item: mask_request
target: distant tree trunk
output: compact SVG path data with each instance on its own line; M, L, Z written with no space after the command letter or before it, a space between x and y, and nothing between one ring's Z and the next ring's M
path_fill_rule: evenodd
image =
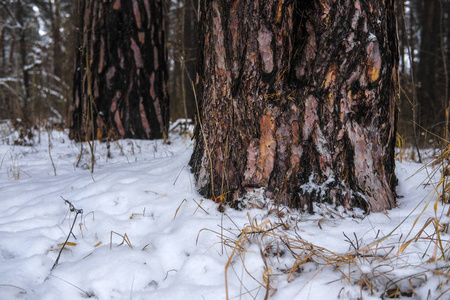
M86 138L127 138L150 139L162 138L167 131L169 111L166 84L167 78L164 19L162 0L120 0L108 1L78 0L77 7L81 16L78 22L80 53L76 54L75 60L76 66L74 77L74 103L71 130L71 138L82 140Z
M198 23L196 13L196 0L185 0L184 6L185 4L184 33L183 31L184 39L184 61L185 69L184 71L186 75L184 79L184 83L186 94L186 99L187 117L193 119L194 119L196 107L195 101L195 97L192 84L195 79L196 69L197 43L198 45L197 31Z
M312 202L327 202L347 208L360 207L367 211L380 211L395 207L395 188L396 184L394 156L398 60L394 7L392 0L298 1L293 0L277 1L236 0L228 4L218 0L203 0L200 4L200 46L197 89L200 113L195 133L196 143L190 163L201 194L219 200L235 201L246 193L259 188L265 188L265 194L279 203L312 210Z
M6 69L5 71L7 65L6 61L5 46L5 27L2 27L0 31L0 54L1 58L0 71L0 77L3 77L6 73L7 75ZM10 101L6 99L7 97L2 89L0 89L0 119L5 119L12 115L8 105ZM7 18L2 15L3 20Z
M406 59L407 59L406 55L408 45L407 38L408 38L407 34L407 30L405 26L406 22L405 21L405 0L395 0L395 6L396 16L398 27L399 47L400 69L400 73L406 75Z
M83 98L81 82L82 84L82 53L81 48L83 44L83 36L82 32L83 24L83 16L81 13L84 9L84 2L80 0L72 0L72 9L73 13L72 22L72 42L75 49L73 53L73 86L72 91L73 99L68 111L69 115L67 120L70 120L70 138L80 140L85 136L86 132L82 117L83 117L83 103L82 105Z
M450 3L446 2L448 3L445 3L447 14L446 13L447 19L446 24L447 24L446 26L444 25L446 27L447 31L447 54L448 58L447 61L449 64L449 68L450 66Z
M438 0L421 0L419 8L419 18L421 30L421 40L419 56L419 64L417 70L417 78L418 84L417 95L420 106L420 122L423 127L428 128L443 120L442 108L439 97L440 93L437 81L438 74L437 69L439 65L440 51L440 40L439 23L440 17ZM437 133L441 134L442 130Z
M50 8L50 17L52 33L51 33L53 41L53 72L56 77L61 78L62 74L62 63L61 35L60 30L61 26L60 5L59 0L48 0L48 4Z
M6 63L5 46L5 27L2 27L0 33L0 50L1 62L1 66L2 70L3 70L6 68ZM2 77L3 74L1 74Z
M178 0L174 1L168 1L170 13L168 22L171 34L169 40L171 45L170 50L170 56L173 62L173 66L170 71L170 92L172 101L171 104L171 113L172 118L182 118L186 117L192 119L194 118L196 109L194 93L192 83L195 79L196 67L197 45L197 14L196 8L197 0Z
M28 51L27 46L27 38L26 31L27 29L24 25L24 8L20 0L16 4L16 15L17 21L19 25L18 31L19 41L19 48L20 62L19 67L22 74L22 86L23 88L21 108L21 115L23 123L26 127L31 127L32 112L30 108L31 95L30 88L30 80L28 62L27 55Z
M445 29L446 27L447 32L447 36L446 40L447 44L446 48L447 58L446 63L447 61L447 72L450 72L450 3L448 2L444 3L444 4L446 8L446 23L445 21L443 25ZM450 93L450 75L448 79L447 77L447 85L446 87ZM447 99L447 101L450 101L450 99ZM450 106L448 102L447 105L449 105Z

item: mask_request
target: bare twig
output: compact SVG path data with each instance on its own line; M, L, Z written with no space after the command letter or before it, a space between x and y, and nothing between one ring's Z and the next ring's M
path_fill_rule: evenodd
M196 210L195 209L194 214L197 212L198 208L202 209L205 213L209 215L209 213L202 207L201 206L202 201L203 203L203 199L200 200L200 204L196 201L194 200L196 199L192 199L197 205L198 206Z
M176 182L184 169L186 166L183 166L183 167L180 171L175 180L173 184L174 186L176 183Z
M69 205L70 211L75 213L75 217L73 222L69 233L59 252L58 256L52 268L51 268L50 272L56 267L59 261L61 254L65 247L71 235L73 235L73 230L78 214L82 214L84 210L80 209L76 209L71 202L61 197L65 202L65 203Z

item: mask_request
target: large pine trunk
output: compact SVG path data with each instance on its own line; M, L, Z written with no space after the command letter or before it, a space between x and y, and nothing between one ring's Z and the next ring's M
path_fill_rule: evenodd
M396 182L394 157L398 60L396 31L392 0L297 1L293 0L238 0L234 1L204 0L200 5L200 48L197 85L199 115L195 135L196 143L190 163L200 192L207 197L233 202L255 189L263 188L267 196L282 204L313 210L312 202L327 202L350 209L357 206L367 211L381 211L394 207Z
M161 139L167 131L169 111L166 84L167 76L164 23L162 0L117 0L111 1L77 0L74 8L80 18L76 21L79 48L75 56L74 91L74 105L72 109L71 137L77 140L114 138Z

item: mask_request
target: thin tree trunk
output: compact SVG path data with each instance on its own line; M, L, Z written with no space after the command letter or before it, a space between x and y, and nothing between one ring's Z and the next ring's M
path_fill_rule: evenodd
M83 130L83 115L82 104L83 100L82 87L82 78L83 68L82 56L84 19L82 13L84 10L84 0L72 0L73 18L72 30L73 34L73 42L75 50L73 57L73 94L72 105L70 108L70 138L78 140L81 140L86 137L86 130Z
M405 48L406 50L408 46L407 37L407 33L405 20L405 5L404 0L396 0L396 5L395 9L396 13L396 17L398 26L399 46L400 68L400 73L406 75L406 65Z
M184 51L184 71L185 75L184 82L184 88L186 92L186 102L187 118L194 119L196 109L194 92L192 88L192 84L195 79L196 67L197 45L197 31L198 24L195 12L196 8L195 4L196 0L185 0L184 5L185 14L184 21L184 26L183 37L184 41L183 45Z
M61 47L61 35L60 30L61 26L60 5L59 0L48 0L48 4L50 8L50 18L52 31L51 35L53 40L53 72L56 77L61 78L62 74L62 65L61 56L62 52Z
M78 27L81 31L78 37L82 42L81 52L76 55L76 67L74 81L74 97L73 120L71 128L71 137L80 140L93 136L98 139L107 138L130 138L149 139L162 138L166 135L169 118L168 96L166 86L167 79L164 20L161 0L135 0L131 1L119 0L104 2L89 0L80 0L79 10L83 17ZM89 123L82 119L94 120Z
M313 210L313 202L327 202L347 208L360 207L367 211L380 211L394 207L396 179L394 172L394 150L395 138L398 55L393 1L372 0L320 1L301 2L292 0L278 1L236 0L226 5L218 0L200 2L200 46L197 89L199 101L199 113L194 152L190 162L201 194L216 199L234 201L249 192L263 187L266 195L280 203Z
M436 74L438 74L437 70L439 57L441 56L439 52L440 47L439 32L439 0L421 0L421 11L419 17L421 25L421 40L419 56L419 64L417 70L417 78L418 84L417 95L420 106L421 124L424 128L429 128L445 118L442 112L443 108L440 104L440 100ZM442 131L436 133L440 134Z
M0 47L1 63L1 67L3 71L2 70L2 74L6 67L6 63L5 46L5 27L3 27L0 32Z
M20 25L19 32L19 43L20 65L20 71L22 74L22 86L23 90L22 97L22 104L21 106L23 122L27 128L28 127L31 126L32 112L30 108L31 97L30 84L30 78L28 69L27 48L26 28L24 26L24 17L23 6L20 0L19 2L18 0L16 10L16 18Z

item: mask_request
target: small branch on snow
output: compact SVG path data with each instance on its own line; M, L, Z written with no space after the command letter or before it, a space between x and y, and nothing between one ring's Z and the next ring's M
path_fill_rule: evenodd
M73 222L69 233L67 236L67 237L60 250L56 260L53 266L50 271L50 273L51 273L58 263L61 255L71 235L72 235L75 237L73 234L73 230L78 214L83 214L83 210L81 209L76 209L71 202L61 197L65 202L65 203L69 205L70 212L74 212L75 213L75 217ZM50 274L49 275L46 279L46 280L49 278Z
M54 176L58 175L56 173L56 168L54 162L52 158L51 151L51 133L49 129L48 132L48 150L51 163L53 167L54 172ZM66 199L65 201L67 201Z

